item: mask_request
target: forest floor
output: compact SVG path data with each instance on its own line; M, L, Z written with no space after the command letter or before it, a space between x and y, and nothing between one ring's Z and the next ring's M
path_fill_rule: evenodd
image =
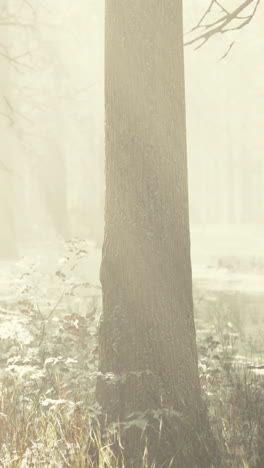
M34 246L23 245L17 262L0 262L0 372L1 394L0 423L0 467L86 466L87 441L82 431L89 423L94 407L93 394L97 373L97 327L101 309L101 292L99 280L101 253L92 242L77 239L64 243L52 239ZM264 317L263 310L264 288L264 248L261 233L251 229L226 231L209 228L205 230L192 230L192 249L194 296L200 376L214 430L228 457L224 467L248 467L252 468L264 466ZM109 451L109 467L114 468L116 462Z

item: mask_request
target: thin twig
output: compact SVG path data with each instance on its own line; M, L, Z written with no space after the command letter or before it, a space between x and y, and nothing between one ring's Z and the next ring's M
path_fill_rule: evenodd
M196 32L202 28L204 29L204 32L197 35L185 43L185 45L190 45L198 43L197 50L201 47L210 39L217 34L224 34L230 31L238 30L249 24L252 20L256 12L260 2L260 0L245 0L236 8L230 12L223 6L219 0L212 0L209 6L202 17L198 23L188 34ZM211 12L214 5L218 6L223 14L220 18L210 23L204 24L204 22ZM255 4L253 10L250 14L245 16L241 16L241 13L245 11L251 4ZM240 21L240 23L232 27L233 21ZM233 43L228 52L232 49Z

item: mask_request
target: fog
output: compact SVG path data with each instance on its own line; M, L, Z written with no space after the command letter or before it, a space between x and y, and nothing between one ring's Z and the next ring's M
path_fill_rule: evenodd
M1 97L0 121L2 142L0 175L1 179L1 250L4 254L12 251L16 254L22 246L53 238L65 239L77 236L89 238L101 247L103 236L104 173L104 4L103 0L78 2L75 6L69 0L24 2L15 0L8 3L2 0L0 37ZM264 40L262 32L264 6L260 6L252 22L242 30L214 37L198 51L192 46L185 47L185 62L189 183L191 228L193 232L193 251L199 250L200 236L195 234L208 229L233 233L239 231L243 250L243 231L252 234L262 230L264 198L262 187L263 177L263 84L263 56ZM208 2L188 0L185 4L185 28L186 34L198 22ZM234 45L226 57L222 58L235 40Z
M1 398L10 410L0 405L0 421L12 421L12 430L0 428L0 466L11 467L7 443L12 439L10 454L18 453L23 463L11 466L47 466L30 464L25 446L35 457L39 439L46 445L45 462L50 459L50 442L47 433L60 425L49 418L56 405L69 404L71 425L76 401L92 404L98 367L98 346L97 327L102 310L99 274L104 236L105 176L105 0L0 0L0 323L0 368ZM251 461L257 452L255 434L243 438L243 454L234 442L237 428L264 426L256 416L245 412L257 402L244 404L242 392L240 408L228 411L237 398L236 375L224 373L238 363L263 378L264 335L263 329L264 209L264 143L263 120L264 96L264 1L260 1L254 16L246 26L215 35L202 45L198 42L184 46L189 206L194 309L201 387L210 400L208 406L217 421L225 421L223 445L228 446L232 466L261 467ZM211 0L184 0L184 43L188 42L203 30L195 29ZM46 428L32 449L32 416L37 406L47 411L38 426ZM232 7L229 0L215 3L209 17L215 21ZM168 290L166 282L173 283L174 273L160 278L158 268L152 284L164 285L164 300ZM17 426L21 434L29 435L23 446L13 446L13 428ZM92 421L67 426L64 435L82 427L75 442ZM28 420L18 417L21 401L27 401ZM177 279L180 284L188 268L189 250ZM151 263L147 264L133 271L151 275ZM190 299L192 315L192 293L187 300L183 292L178 303L184 308ZM152 292L150 287L146 310L152 311ZM152 248L139 251L137 258L151 258L145 255ZM109 289L119 290L118 275L113 289L109 272ZM142 296L129 298L127 302L132 307ZM49 466L63 466L69 445L64 450L61 464ZM134 260L134 245L126 260ZM166 250L161 266L170 258ZM167 322L164 334L172 332ZM7 391L2 384L7 374ZM160 340L157 320L155 332ZM142 350L146 342L142 332ZM64 436L59 435L58 448ZM226 387L232 394L227 399Z
M27 3L16 1L9 3L7 12L6 2L2 0L1 17L6 25L1 26L1 47L5 53L1 54L1 133L4 143L1 158L2 169L1 174L1 200L5 200L4 206L5 216L15 218L17 243L43 240L50 236L56 236L65 239L81 235L101 241L103 220L103 162L104 158L103 71L103 2L84 2L75 7L68 1ZM10 184L15 191L14 200L10 202ZM11 204L13 213L9 213ZM11 171L4 170L5 166Z

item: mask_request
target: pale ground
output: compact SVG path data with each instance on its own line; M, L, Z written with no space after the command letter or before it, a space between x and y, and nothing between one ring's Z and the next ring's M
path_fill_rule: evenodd
M256 294L264 294L264 277L263 273L264 259L264 226L237 226L222 228L214 226L209 226L201 228L193 228L191 232L192 260L194 282L205 283L212 289L223 290L227 289ZM234 261L242 266L238 270L231 267Z
M191 243L193 276L194 282L206 282L214 289L232 289L257 293L264 293L264 276L262 271L264 267L264 227L215 227L206 226L202 228L196 227L191 229ZM83 242L82 246L87 252L82 258L75 262L76 258L72 252L68 263L78 263L73 272L68 265L67 269L65 260L66 250L62 244L54 239L50 239L35 246L25 246L20 249L20 259L15 262L1 262L0 277L0 290L2 298L14 288L18 293L21 282L21 275L26 274L35 278L34 282L43 281L54 269L54 273L63 267L67 279L82 282L88 282L99 287L99 273L101 257L101 250L97 248L93 242ZM234 261L242 265L237 269L231 267Z
M23 299L28 298L39 307L46 316L58 302L57 310L67 310L71 313L84 313L88 304L95 295L100 304L100 293L99 272L101 257L101 251L91 242L82 241L80 246L73 251L66 250L63 244L53 239L35 246L22 248L20 252L20 259L15 262L0 262L0 322L6 322L5 333L15 334L19 333L19 321L6 312L6 307L11 312L14 303L14 312L18 312L16 304ZM192 254L194 287L199 290L204 291L204 295L210 291L217 294L223 292L232 292L241 298L245 297L258 303L257 307L261 312L264 295L264 228L253 228L246 227L221 229L214 227L192 229ZM75 295L68 294L74 288ZM78 250L84 252L78 255Z

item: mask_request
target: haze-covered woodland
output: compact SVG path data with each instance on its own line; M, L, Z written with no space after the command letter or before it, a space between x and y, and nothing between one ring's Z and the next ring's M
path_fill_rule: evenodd
M264 464L264 198L263 117L264 95L263 33L264 5L262 0L164 0L160 2L148 0L0 0L0 397L0 467L7 468L75 467L84 468L263 468Z

